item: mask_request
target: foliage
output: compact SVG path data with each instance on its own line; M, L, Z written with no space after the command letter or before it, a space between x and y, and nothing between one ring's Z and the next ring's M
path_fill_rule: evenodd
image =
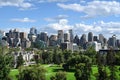
M84 63L78 63L80 64L76 65L76 70L74 76L75 74L76 80L89 80L90 79L91 71L91 66Z
M99 65L98 68L98 80L108 80L108 75L106 69L107 68L101 65Z
M67 72L65 72L59 71L61 72L57 72L54 77L53 75L50 79L53 80L67 80L66 73Z
M33 67L23 67L25 68L21 67L23 68L19 68L19 73L18 80L45 80L45 69L41 68L43 67L35 66L31 66Z
M8 75L9 75L11 62L12 57L8 54L2 52L5 52L2 50L6 50L3 48L1 49L0 47L0 80L9 80L10 79Z
M23 65L24 62L22 54L20 54L17 58L16 62L17 60L17 64L16 68L17 68Z

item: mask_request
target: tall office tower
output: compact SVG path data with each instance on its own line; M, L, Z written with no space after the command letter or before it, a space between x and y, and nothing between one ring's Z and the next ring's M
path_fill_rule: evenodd
M13 32L13 38L20 38L20 32L16 29L14 29Z
M105 38L103 39L104 45L107 45L107 39Z
M49 39L49 45L52 46L56 46L57 44L57 35L51 35Z
M70 38L70 42L73 43L73 39L74 35L73 34L73 30L71 29L69 30Z
M37 35L37 29L33 27L31 28L30 29L30 33L29 34Z
M68 33L64 33L64 42L70 42L70 34Z
M86 47L86 41L87 43L86 38L86 34L83 34L80 39L80 45L84 50Z
M31 42L35 42L37 35L37 29L33 27L31 28L30 29L30 33L29 31L28 37Z
M8 38L13 38L13 30L11 30L13 29L9 30L8 36L10 37Z
M27 38L27 34L24 32L20 32L20 38L22 39L26 39Z
M101 34L99 34L99 41L103 46L104 42L104 36Z
M93 39L94 41L98 41L98 37L96 36L94 36Z
M58 43L59 45L64 42L64 34L63 30L58 30Z
M120 47L120 40L118 39L117 38L116 44L119 49Z
M94 33L90 32L88 34L88 42L92 42L93 40L93 34Z
M73 42L77 44L79 47L80 41L80 40L77 34L74 38Z
M20 41L21 43L20 36L20 32L16 29L12 30L10 30L9 33L6 33L7 38L7 42L8 42L10 47L16 47L20 46Z
M31 45L31 41L28 40L30 39L24 39L26 38L22 39L21 44L21 48L29 48Z
M40 35L40 40L44 41L45 42L49 41L48 40L48 37L46 32L41 32Z
M116 48L116 36L114 35L110 38L109 38L108 42L108 46L114 48Z

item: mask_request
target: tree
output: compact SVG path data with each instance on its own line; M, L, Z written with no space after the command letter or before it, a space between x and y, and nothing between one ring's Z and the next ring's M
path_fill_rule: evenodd
M106 69L104 68L107 68L101 65L99 65L98 68L98 80L108 80L108 75Z
M4 49L5 52L5 48L3 48L1 49L0 47L0 80L9 80L9 76L7 75L9 75L11 62L12 56L11 58L10 54L7 54L2 51Z
M41 67L37 66L33 66L31 67L23 67L19 68L19 71L18 80L45 80L45 69Z
M74 75L76 78L76 80L90 80L91 70L91 66L86 65L88 64L82 63L78 63L80 64L76 65L76 70Z
M63 53L65 62L67 62L70 57L71 57L72 53L72 51L68 50L64 50Z
M50 51L43 51L42 55L43 63L47 63L48 64L53 62L53 53Z
M84 54L88 56L92 59L92 64L96 64L96 58L95 58L97 53L93 47L89 47L85 52Z
M51 78L49 79L54 80L67 80L66 73L67 72L63 72L62 71L58 72L54 75L56 76L51 76Z
M23 65L24 62L22 54L21 54L17 57L17 61L16 59L17 63L17 64L16 68L18 68L18 67Z
M56 47L53 51L53 63L58 64L64 63L64 56L62 52L62 51L57 48Z

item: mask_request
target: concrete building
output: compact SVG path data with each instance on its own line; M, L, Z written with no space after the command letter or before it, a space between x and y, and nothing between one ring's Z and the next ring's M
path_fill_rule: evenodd
M98 38L99 37L95 36L93 37L93 41L97 41L98 43Z
M92 42L93 40L93 34L94 33L90 32L88 34L88 42Z
M73 34L73 30L71 29L69 30L70 38L70 42L72 42L73 44L73 39L74 35Z
M86 42L87 44L86 36L87 35L83 34L80 39L80 45L84 50L86 47Z
M64 33L64 42L70 42L70 34L68 33Z
M93 47L92 48L96 51L100 51L98 50L102 49L101 43L98 43L95 41L91 42L88 42L87 44L87 48Z
M37 29L33 27L31 28L30 29L29 35L30 34L37 35Z
M108 47L116 48L117 47L116 42L116 35L113 35L110 39L109 37L108 43Z
M70 42L64 42L63 44L62 42L60 46L62 50L69 50L73 51L73 44Z
M49 45L52 46L56 46L57 44L57 35L51 35L49 39Z
M73 50L71 51L79 51L79 48L77 44L75 43L73 43Z
M23 39L27 38L27 34L24 32L20 32L20 38Z
M74 38L73 42L76 43L79 47L80 44L80 40L77 34Z
M64 34L63 30L58 30L58 43L59 45L64 42Z

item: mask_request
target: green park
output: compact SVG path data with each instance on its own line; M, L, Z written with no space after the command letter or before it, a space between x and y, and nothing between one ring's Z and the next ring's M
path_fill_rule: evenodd
M94 49L90 48L87 50L83 52L79 51L75 51L73 52L69 50L65 50L63 51L59 48L55 47L57 48L47 48L46 50L40 49L36 49L34 50L35 54L33 59L29 60L36 62L33 64L25 65L26 62L23 58L21 54L17 57L16 62L17 64L15 68L14 65L14 58L11 54L17 51L19 51L19 49L13 49L1 48L0 52L1 50L2 55L0 55L0 63L1 61L0 67L1 71L0 72L0 79L5 80L120 80L120 56L119 51L117 52L111 49L107 54L101 54L98 52L94 51ZM26 49L26 51L33 51L33 49L29 49Z

